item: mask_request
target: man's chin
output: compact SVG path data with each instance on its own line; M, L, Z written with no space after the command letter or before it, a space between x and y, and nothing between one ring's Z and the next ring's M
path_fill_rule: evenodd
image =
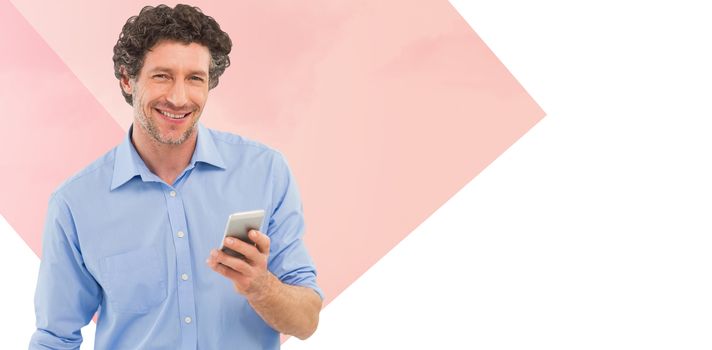
M171 137L163 135L161 135L153 138L157 141L162 144L169 145L180 145L184 143L189 138L187 137Z
M190 129L191 130L186 131L180 135L168 135L164 134L160 135L155 135L154 139L160 143L168 145L180 145L186 142L193 135L195 127Z

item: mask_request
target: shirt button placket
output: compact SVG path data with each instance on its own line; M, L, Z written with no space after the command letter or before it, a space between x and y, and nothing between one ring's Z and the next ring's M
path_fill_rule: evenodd
M189 277L192 273L191 266L191 259L190 242L186 239L181 239L186 236L187 228L187 223L185 209L180 194L171 187L167 193L168 210L169 218L171 225L171 231L174 232L173 239L175 249L176 263L176 269L182 273L178 276L180 282L177 286L177 301L179 314L183 315L181 320L184 325L181 331L183 348L194 348L197 344L197 333L193 317L195 316L194 293L192 284Z

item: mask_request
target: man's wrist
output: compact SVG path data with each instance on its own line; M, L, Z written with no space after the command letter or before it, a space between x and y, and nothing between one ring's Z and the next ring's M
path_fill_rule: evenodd
M252 292L247 294L246 297L250 304L260 304L267 300L270 300L277 292L281 283L271 272L267 271L264 282L257 288Z

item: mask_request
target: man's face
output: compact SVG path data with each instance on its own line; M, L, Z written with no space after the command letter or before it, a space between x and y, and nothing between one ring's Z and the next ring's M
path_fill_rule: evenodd
M142 130L135 130L144 133L158 143L177 145L186 141L193 133L208 97L208 75L211 56L207 47L196 43L184 44L172 41L161 41L146 53L143 66L135 79L122 79L122 88L133 96L134 124L140 125Z

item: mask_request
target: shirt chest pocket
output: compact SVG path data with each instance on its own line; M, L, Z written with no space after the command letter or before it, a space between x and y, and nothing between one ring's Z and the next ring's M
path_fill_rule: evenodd
M167 283L166 262L154 248L143 248L103 258L100 266L104 281L103 285L109 307L118 312L146 313L163 301L167 295Z

